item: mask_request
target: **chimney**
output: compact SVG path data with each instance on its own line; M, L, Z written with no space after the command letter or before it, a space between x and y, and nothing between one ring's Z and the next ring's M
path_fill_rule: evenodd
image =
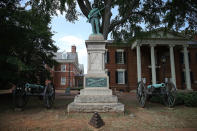
M76 46L74 45L71 46L71 51L72 53L76 53Z

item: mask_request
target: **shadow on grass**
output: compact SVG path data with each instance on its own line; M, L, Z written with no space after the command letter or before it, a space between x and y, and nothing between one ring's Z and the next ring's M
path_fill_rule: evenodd
M28 99L28 101L23 110L24 111L30 110L31 111L36 112L44 110L53 110L60 109L65 110L67 109L67 105L73 101L74 97L75 96L70 96L68 97L63 94L62 96L64 97L56 97L56 99L55 99L53 107L51 109L47 109L45 108L43 100L40 100L39 97L35 96L30 96ZM13 98L11 93L9 94L1 94L0 97L0 104L1 108L0 109L0 113L7 112L14 112L15 106L14 108L13 102Z

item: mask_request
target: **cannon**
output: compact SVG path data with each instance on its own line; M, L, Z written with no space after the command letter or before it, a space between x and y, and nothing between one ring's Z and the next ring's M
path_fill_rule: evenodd
M138 102L139 102L140 106L144 108L145 107L146 101L148 101L151 97L156 95L162 97L162 99L165 105L171 108L172 107L174 106L175 102L176 87L175 86L172 82L168 81L164 83L156 84L154 84L146 86L146 83L144 81L140 81L139 83L138 81L137 89L136 93Z
M50 83L47 85L46 86L35 84L25 83L27 84L17 84L15 89L14 89L12 93L13 95L13 103L15 107L20 108L25 108L23 107L27 104L29 96L37 96L41 101L42 99L46 108L51 108L54 102L55 98L55 89L52 83Z

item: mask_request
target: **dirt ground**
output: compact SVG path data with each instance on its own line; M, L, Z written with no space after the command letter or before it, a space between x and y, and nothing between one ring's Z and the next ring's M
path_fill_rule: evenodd
M171 109L164 106L164 105L153 103L147 103L146 108L140 108L136 99L135 92L127 93L123 93L119 92L117 94L121 103L125 104L125 113L100 113L101 116L106 125L98 129L91 127L88 123L90 120L93 113L72 113L68 114L66 110L69 103L73 101L74 97L79 92L73 91L70 96L65 96L64 91L56 91L56 98L54 106L52 109L45 109L42 102L37 98L31 98L23 111L17 111L13 109L12 103L12 99L11 94L0 94L0 131L27 131L40 131L44 130L55 131L92 131L96 130L103 131L156 131L197 131L197 108L191 108L183 106L177 106Z

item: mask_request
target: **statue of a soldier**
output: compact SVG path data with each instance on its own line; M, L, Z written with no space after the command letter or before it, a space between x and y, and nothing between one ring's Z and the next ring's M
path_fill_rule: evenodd
M88 17L88 21L91 23L92 29L93 34L100 34L99 28L100 26L99 18L101 17L101 13L99 12L103 9L105 8L103 8L100 10L96 7L96 4L92 4L92 10L89 12Z

